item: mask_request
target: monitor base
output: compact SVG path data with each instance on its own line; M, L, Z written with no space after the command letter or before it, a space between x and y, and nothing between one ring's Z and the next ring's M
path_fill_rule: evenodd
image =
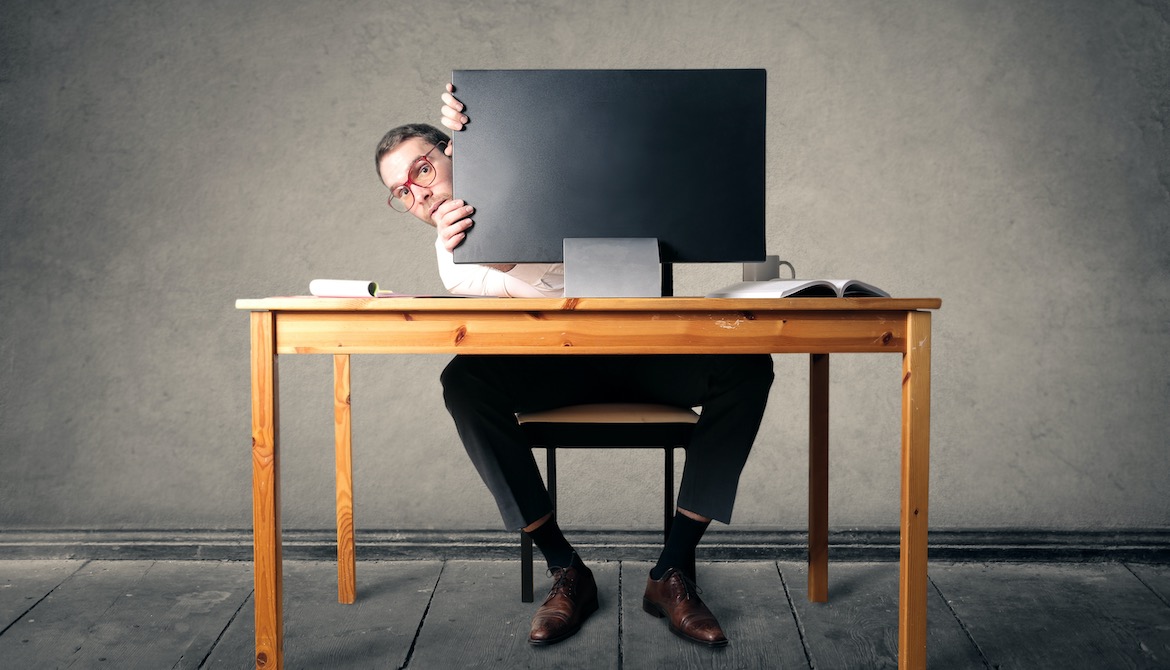
M567 238L562 241L565 272L565 297L658 297L663 295L663 278L657 238Z

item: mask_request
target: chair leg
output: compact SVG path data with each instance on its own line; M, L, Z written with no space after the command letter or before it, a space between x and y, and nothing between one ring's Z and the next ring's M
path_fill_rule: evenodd
M669 539L674 515L674 496L673 492L674 486L674 447L669 446L664 449L665 454L664 459L664 543Z
M522 602L529 603L534 601L533 553L533 544L531 538L521 529L521 566L522 572L521 595Z
M522 529L521 534L521 598L524 603L534 602L535 593L534 578L534 559L533 544L531 538ZM555 447L547 446L546 451L546 470L547 486L552 506L552 518L555 518L556 506L556 466Z
M546 469L547 489L551 502L553 518L555 518L557 506L556 483L556 448L549 445L546 449Z

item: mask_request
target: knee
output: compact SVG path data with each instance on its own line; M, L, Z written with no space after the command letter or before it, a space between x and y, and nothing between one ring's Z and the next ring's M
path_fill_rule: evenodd
M445 391L450 388L457 387L464 373L465 368L460 357L455 357L449 362L440 375L440 381Z
M440 376L444 399L449 406L451 401L462 396L467 393L475 377L471 365L466 357L456 356L448 364L442 372Z
M774 379L773 358L768 354L757 354L753 355L746 355L739 357L739 363L736 374L744 382L767 389L771 386Z

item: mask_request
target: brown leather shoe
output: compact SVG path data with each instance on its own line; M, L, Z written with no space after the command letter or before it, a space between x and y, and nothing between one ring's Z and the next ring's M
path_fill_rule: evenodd
M681 571L670 568L659 581L648 577L646 589L643 600L643 610L655 616L668 618L669 629L678 636L693 642L713 647L727 646L728 641L715 617L698 596L699 590L696 584L686 577Z
M589 616L598 609L597 587L592 572L585 566L580 567L552 568L554 583L548 595L533 617L529 639L529 643L536 645L551 645L573 636Z

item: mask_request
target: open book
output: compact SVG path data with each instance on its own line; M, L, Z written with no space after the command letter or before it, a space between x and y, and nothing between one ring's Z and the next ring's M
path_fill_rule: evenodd
M321 297L357 298L386 297L396 295L391 291L379 290L377 283L372 281L358 280L315 279L310 282L309 289L311 295Z
M872 285L858 280L828 279L813 280L799 279L772 279L763 281L750 281L737 283L710 294L706 297L719 298L774 298L797 297L891 297L887 292Z

